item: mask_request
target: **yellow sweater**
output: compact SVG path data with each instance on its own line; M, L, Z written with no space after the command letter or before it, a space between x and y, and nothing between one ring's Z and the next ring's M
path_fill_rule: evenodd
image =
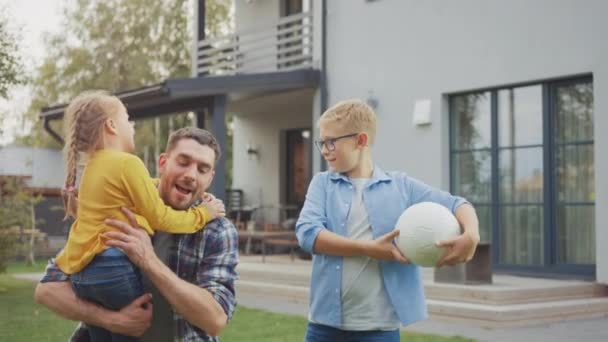
M179 211L165 205L161 199L158 190L143 163L137 156L115 150L103 149L95 152L87 162L80 182L77 218L72 225L66 245L56 258L56 263L65 274L72 274L80 271L99 253L107 248L102 237L103 232L117 229L104 224L104 219L111 218L127 221L126 216L121 212L121 207L125 207L137 214L137 222L152 236L154 229L174 233L192 233L202 229L210 219L210 213L201 206Z

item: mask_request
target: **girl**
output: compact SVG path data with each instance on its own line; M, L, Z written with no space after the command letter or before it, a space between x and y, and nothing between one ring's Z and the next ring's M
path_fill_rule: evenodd
M118 310L144 293L139 271L120 249L106 247L103 234L113 228L103 223L106 218L126 219L120 208L125 207L136 213L138 224L152 236L157 229L171 233L192 233L204 227L207 222L225 214L223 203L219 200L214 200L184 211L175 210L165 205L161 199L155 184L141 160L134 155L134 129L125 107L118 98L103 92L89 92L76 97L66 109L66 141L64 149L66 157L66 181L63 195L66 215L74 218L66 245L56 258L56 263L63 272L70 275L73 288L78 296L98 303L110 309ZM91 327L92 341L138 341L134 338L113 333L98 327ZM81 157L87 157L81 179L77 198L76 183L77 165ZM194 188L179 188L182 193L200 197Z

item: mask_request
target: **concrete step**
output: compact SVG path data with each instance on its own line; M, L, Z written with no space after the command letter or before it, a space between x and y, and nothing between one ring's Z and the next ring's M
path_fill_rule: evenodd
M608 287L597 283L578 281L564 281L508 276L495 276L495 284L485 285L467 285L435 283L432 276L432 270L423 269L423 278L425 293L428 299L492 305L498 305L521 304L535 302L554 302L552 301L608 297ZM250 262L240 263L238 269L240 280L249 282L304 287L309 287L311 269L310 264L295 263L267 264Z
M492 305L499 305L522 304L536 302L551 302L565 300L596 298L603 298L608 297L608 287L600 284L589 282L575 282L568 282L540 285L502 286L498 284L492 285L474 285L440 284L432 282L425 282L425 295L430 299Z
M427 299L429 314L433 317L452 321L467 322L489 328L522 326L553 322L594 318L601 317L608 317L608 298L588 298L524 304L498 305L488 305Z
M533 325L542 323L602 317L608 317L608 297L574 299L538 302L520 304L484 304L431 299L427 299L428 310L432 317L444 320L462 322L490 328ZM289 303L308 304L308 286L278 284L265 281L241 280L237 281L237 301L240 294L274 298Z

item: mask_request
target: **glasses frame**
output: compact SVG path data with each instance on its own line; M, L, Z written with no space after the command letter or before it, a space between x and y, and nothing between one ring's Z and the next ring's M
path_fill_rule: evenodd
M327 150L331 152L335 151L336 147L335 144L338 140L351 137L357 136L360 133L352 133L348 134L323 140L315 140L314 143L316 145L320 152L322 152L323 146L326 146Z

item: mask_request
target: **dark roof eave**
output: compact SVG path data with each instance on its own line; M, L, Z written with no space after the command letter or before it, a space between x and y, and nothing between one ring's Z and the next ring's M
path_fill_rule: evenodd
M275 72L251 74L243 74L227 76L209 76L180 79L170 79L158 84L141 88L126 91L115 94L128 106L132 104L140 110L147 105L157 106L158 98L163 96L169 101L184 101L184 105L196 104L196 100L204 97L235 92L262 91L266 92L301 88L316 87L320 81L320 71L313 69L301 69L287 72ZM39 117L45 121L62 119L66 104L43 108ZM161 115L158 110L150 112L156 115ZM165 111L165 108L159 108L159 110ZM167 110L173 107L166 106Z

